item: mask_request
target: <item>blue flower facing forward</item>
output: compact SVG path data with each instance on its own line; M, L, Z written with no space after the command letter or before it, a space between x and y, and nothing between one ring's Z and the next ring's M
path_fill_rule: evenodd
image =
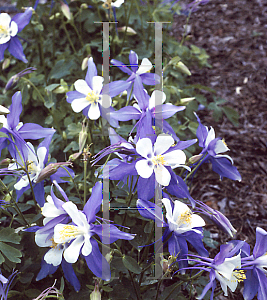
M101 239L102 243L112 243L119 239L132 240L134 235L121 231L115 226L107 223L101 224L95 222L100 219L95 215L99 212L102 201L102 182L97 182L93 188L91 196L84 207L83 211L78 210L77 206L73 202L69 201L64 193L65 202L57 199L53 193L48 199L49 203L44 206L43 212L46 218L44 221L44 226L39 229L36 233L35 239L38 246L42 247L46 247L50 246L52 248L45 254L41 272L43 278L55 271L60 264L66 264L72 273L71 264L75 263L81 254L84 257L89 268L96 276L106 280L111 280L110 267L107 261L102 255L99 249L98 243L93 236L97 235Z
M1 13L0 16L0 60L3 60L5 50L8 49L11 55L18 59L23 61L24 63L28 62L23 52L23 48L21 44L17 35L21 31L22 31L25 26L29 24L32 14L32 8L27 8L25 12L17 14L12 18L6 13Z

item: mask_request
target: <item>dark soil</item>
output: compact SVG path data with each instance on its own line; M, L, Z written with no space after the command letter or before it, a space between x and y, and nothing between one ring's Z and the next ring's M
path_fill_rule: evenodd
M213 0L191 15L189 22L191 28L186 45L194 44L205 49L210 56L209 62L213 68L193 69L191 79L192 83L197 83L214 88L217 92L219 97L226 99L229 105L237 110L239 114L239 127L235 127L226 117L221 124L215 123L212 117L212 112L205 110L198 113L205 125L215 127L217 136L223 137L231 150L229 154L232 158L242 177L242 181L238 182L225 178L220 182L216 173L208 172L209 166L202 168L201 176L195 179L191 192L193 197L207 202L214 208L219 209L226 214L237 230L236 239L245 239L252 247L255 242L255 230L258 225L267 231L267 82L266 78L267 70L267 0ZM186 16L177 16L175 25L173 29L176 37L181 40L184 25L186 20ZM218 242L225 242L230 238L219 234ZM216 231L215 227L210 228Z

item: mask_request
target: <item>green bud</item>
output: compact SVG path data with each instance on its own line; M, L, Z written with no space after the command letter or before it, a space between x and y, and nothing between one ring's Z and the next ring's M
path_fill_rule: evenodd
M189 76L191 76L191 73L187 66L183 63L184 62L179 61L176 66L176 68L177 68L183 73Z

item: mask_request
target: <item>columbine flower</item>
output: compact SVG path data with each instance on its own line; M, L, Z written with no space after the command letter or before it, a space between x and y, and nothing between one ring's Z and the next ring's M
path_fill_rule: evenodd
M167 229L164 233L164 238L166 238L172 231L172 235L168 241L168 248L171 255L180 257L184 255L187 255L188 251L186 240L191 243L198 252L200 254L204 256L208 256L208 253L204 247L202 242L203 234L202 235L203 230L202 228L205 224L204 220L198 215L192 213L192 212L187 205L179 201L178 200L174 201L174 207L170 200L165 197L162 201L166 209Z
M28 67L30 68L27 68L20 72L12 76L8 81L5 87L5 91L9 90L15 87L19 81L20 79L20 78L29 73L31 73L37 70L37 69L33 67Z
M85 116L92 120L99 119L100 115L105 116L105 109L110 108L111 102L111 97L108 95L102 95L102 90L104 78L100 76L97 76L97 70L92 57L90 57L88 61L88 68L85 80L81 79L77 80L74 84L76 91L72 91L67 93L67 102L71 103L72 109L77 113L82 111Z
M0 16L0 60L4 59L4 53L7 48L12 55L18 59L22 60L25 64L28 62L23 52L23 48L21 44L17 35L30 21L32 14L32 8L27 8L25 12L17 14L12 18L6 13L1 13Z
M252 300L257 293L257 299L262 300L267 299L267 279L266 275L267 261L267 232L263 229L257 226L256 231L256 242L255 246L253 250L253 255L249 256L250 252L250 248L248 244L244 245L247 249L241 253L244 253L246 257L242 259L242 268L247 270L246 274L246 278L244 282L244 288L243 295L245 300Z
M162 209L149 201L138 199L137 206L139 212L143 217L154 220L158 226L166 227L162 238L164 242L168 237L168 248L170 255L180 258L184 258L184 260L179 260L180 268L184 268L187 267L187 262L186 258L188 253L188 247L187 242L189 242L197 251L201 256L208 256L208 252L204 247L202 240L203 236L202 232L203 232L202 226L206 225L204 221L200 216L193 214L187 205L177 200L173 204L168 198L163 198L162 201L166 209L166 215L167 223L162 218Z
M12 157L17 158L17 150L19 150L25 160L28 156L28 147L24 139L31 139L36 140L41 138L45 138L54 134L55 130L48 128L44 128L37 124L32 123L28 123L24 124L18 120L22 111L22 101L21 92L16 92L12 98L12 103L9 109L10 113L6 117L0 114L0 123L4 124L0 131L0 132L5 133L8 137L0 137L0 155L3 148L7 147Z
M56 218L44 223L44 227L40 229L36 232L36 243L46 247L49 244L54 248L49 250L47 254L44 258L48 264L56 264L61 262L63 252L64 261L70 264L75 263L78 259L80 252L84 257L88 266L95 275L105 280L110 280L110 270L109 265L98 249L98 243L91 237L96 233L101 239L103 243L112 243L119 238L129 240L133 239L134 235L120 231L116 226L108 224L97 225L93 224L96 220L96 214L99 210L102 202L102 184L98 181L92 190L92 194L84 207L83 211L79 211L77 207L74 203L68 201L64 203L58 201L54 202L55 206L60 210L55 213L58 214ZM66 222L66 214L71 218L72 223ZM53 261L52 253L56 255ZM58 222L61 217L62 221ZM102 262L99 264L96 262Z
M166 96L164 92L158 90L154 90L150 98L145 90L136 90L135 98L139 104L136 103L132 106L124 107L117 111L111 112L110 115L113 119L120 121L139 120L135 126L132 130L137 126L137 132L136 137L137 141L140 137L140 133L142 130L146 121L148 115L147 113L149 110L149 114L153 120L154 125L162 128L163 132L171 135L177 141L179 140L175 133L169 124L164 120L172 116L177 112L184 110L186 106L177 106L170 104L172 103L162 104L166 101ZM139 77L135 81L140 82Z
M11 284L17 274L18 271L14 271L16 272L12 272L12 274L7 278L5 278L0 272L0 292L1 300L7 300L8 298L8 294L10 287Z
M201 208L200 209L201 213L206 215L207 216L219 227L226 233L233 237L233 235L237 232L235 228L234 228L229 220L224 214L217 210L213 209L204 203L200 201L197 201L197 202Z
M113 65L118 67L122 71L131 76L125 81L121 80L110 83L104 87L104 91L107 87L110 91L110 96L113 97L121 93L126 89L128 97L138 94L138 89L143 89L143 84L150 85L154 85L159 82L159 78L157 74L149 73L153 66L151 62L147 58L143 58L140 66L138 68L138 56L135 52L131 50L129 54L129 60L130 64L126 65L121 62L114 59L110 61ZM131 94L132 87L134 92ZM137 81L137 78L140 78L140 81ZM127 67L130 65L131 68Z
M227 177L233 180L241 181L241 177L239 173L236 168L232 164L234 163L229 155L220 154L230 150L225 143L221 138L215 138L215 132L213 128L208 129L208 127L202 125L197 115L195 114L199 124L196 134L199 141L199 146L203 148L201 154L203 154L203 159L200 164L209 160L212 164L213 171L217 172L221 177Z
M150 138L144 138L139 140L136 145L136 149L137 153L141 155L145 159L138 160L135 165L138 174L143 178L149 178L155 172L156 181L161 185L168 186L171 179L171 175L166 167L167 166L173 168L179 167L184 165L186 160L186 156L182 150L174 150L172 151L171 147L174 143L174 139L170 136L166 135L159 135L156 141L153 146Z
M74 172L70 168L66 167L68 172L62 168L58 169L61 164L65 165L68 163L63 163L51 164L46 167L45 166L48 160L49 151L49 147L51 140L52 136L49 136L41 142L37 149L37 153L35 153L35 150L32 144L28 142L27 144L28 148L28 154L25 160L26 161L22 161L20 156L16 155L18 160L14 163L9 165L8 170L13 170L18 169L22 167L27 167L28 175L24 172L21 177L18 181L14 186L17 191L17 199L19 199L24 192L30 188L29 178L33 186L33 189L37 203L42 207L45 203L44 194L45 196L44 188L44 184L43 180L48 177L51 177L51 181L55 179L58 183L67 182L59 177L69 177L69 172L73 178ZM51 172L48 174L48 170Z
M191 255L199 259L204 260L200 262L199 260L191 259L189 260L197 262L197 266L186 268L189 269L201 269L206 271L210 273L209 277L210 279L209 283L205 287L202 292L200 296L195 299L203 299L208 290L212 287L212 291L210 299L213 300L214 291L216 287L216 278L220 283L220 284L225 296L228 296L227 288L229 287L232 292L236 290L238 283L244 280L246 277L244 270L241 269L241 260L240 249L244 243L243 241L237 241L237 244L235 246L231 243L224 245L220 245L220 252L216 255L214 259L200 257L195 255ZM239 251L239 252L236 256L235 254Z

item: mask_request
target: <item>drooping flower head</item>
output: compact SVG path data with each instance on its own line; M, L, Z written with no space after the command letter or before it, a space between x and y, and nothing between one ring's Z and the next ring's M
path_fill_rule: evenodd
M203 236L203 230L202 228L205 224L204 220L198 215L192 212L187 205L177 200L173 204L171 200L167 198L163 198L162 201L166 209L166 217L167 221L162 220L162 210L160 207L149 201L139 199L137 202L137 207L141 215L146 218L154 220L158 226L166 227L162 237L163 242L167 242L170 255L184 259L179 262L180 268L186 267L187 263L186 259L188 252L188 248L187 241L198 251L198 253L203 256L208 256L208 252L204 247L202 240Z
M194 255L193 256L203 260L203 262L198 260L192 259L190 260L197 262L197 265L188 269L201 269L209 272L209 276L210 280L203 290L200 296L197 297L197 299L202 300L205 295L211 287L212 291L210 299L213 300L214 291L216 287L216 278L220 283L220 284L225 296L228 296L228 286L233 293L237 289L238 283L243 281L246 277L245 273L243 269L241 269L241 257L240 250L244 243L243 241L237 241L236 245L229 243L225 245L220 245L220 252L216 255L214 259L206 258L201 257Z
M19 120L22 109L22 99L21 92L16 92L12 98L12 103L9 109L10 113L6 117L0 114L0 123L4 124L0 131L6 135L6 137L0 137L0 155L3 148L7 147L12 157L16 159L18 158L18 151L20 152L24 160L27 160L29 148L25 140L30 139L36 140L39 139L53 136L55 129L46 128L34 123L28 123L24 124Z
M4 59L4 53L7 48L11 54L16 58L23 61L24 63L28 62L23 52L23 48L21 44L17 35L30 21L32 14L32 8L27 8L25 12L17 14L12 18L6 13L1 13L0 16L0 60Z
M196 134L199 141L199 146L204 149L201 152L204 158L202 159L201 164L207 161L211 161L213 170L217 173L222 177L226 177L235 180L241 181L241 177L236 167L233 166L233 161L230 156L221 153L223 153L230 150L225 143L221 138L215 138L215 132L212 127L209 129L201 123L199 117L195 114L199 124Z
M15 162L9 165L8 170L12 170L21 169L22 167L27 168L28 174L24 171L21 174L20 178L14 186L17 192L17 199L19 199L26 190L30 189L32 183L35 198L40 207L44 206L45 201L44 196L45 195L44 188L43 176L44 170L48 160L49 152L49 146L51 141L52 135L50 135L41 142L38 147L36 153L34 148L32 144L28 142L27 144L28 148L28 154L24 162L21 156L17 154L17 158ZM65 169L54 167L56 169L48 175L51 175L44 178L51 177L51 181L56 180L58 183L67 182L60 177L69 177L69 173L73 178L74 173L69 167L65 167L68 171L68 173ZM49 168L49 164L46 168Z

